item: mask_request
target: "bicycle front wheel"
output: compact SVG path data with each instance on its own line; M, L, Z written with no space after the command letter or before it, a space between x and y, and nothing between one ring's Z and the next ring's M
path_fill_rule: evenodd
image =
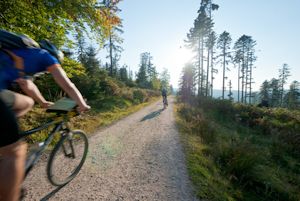
M56 145L51 153L47 166L47 175L49 180L52 185L59 186L63 185L71 181L79 172L81 168L85 161L87 155L88 149L88 140L84 132L79 130L74 130L67 134L62 136L62 137Z

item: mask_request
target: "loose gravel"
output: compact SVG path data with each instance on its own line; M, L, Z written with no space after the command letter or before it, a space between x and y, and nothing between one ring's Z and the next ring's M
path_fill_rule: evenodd
M39 200L86 201L84 200L118 201L196 201L191 186L187 173L184 156L175 123L173 112L173 99L170 98L168 109L163 110L162 101L157 102L129 116L106 128L101 130L89 138L89 151L87 159L82 169L75 179L62 188L58 188L51 186L46 177L46 160L41 160L26 179L24 185L26 192L25 201ZM68 168L68 164L65 164L65 168Z

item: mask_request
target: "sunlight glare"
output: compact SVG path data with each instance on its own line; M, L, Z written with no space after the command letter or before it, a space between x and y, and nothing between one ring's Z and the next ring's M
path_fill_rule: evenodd
M173 52L170 53L170 57L168 59L168 65L169 63L168 69L170 73L171 77L171 83L176 89L178 86L178 82L181 74L182 68L183 70L184 65L192 60L193 55L192 51L188 49L183 45L180 45L173 49Z

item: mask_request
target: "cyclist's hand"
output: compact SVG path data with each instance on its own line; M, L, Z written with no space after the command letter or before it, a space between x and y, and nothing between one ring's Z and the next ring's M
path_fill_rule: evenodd
M42 108L48 109L46 108L48 108L54 104L55 103L47 101L45 102L44 102L40 104Z
M89 110L90 110L91 107L89 105L85 104L85 105L78 106L77 110L79 110L77 111L81 113Z

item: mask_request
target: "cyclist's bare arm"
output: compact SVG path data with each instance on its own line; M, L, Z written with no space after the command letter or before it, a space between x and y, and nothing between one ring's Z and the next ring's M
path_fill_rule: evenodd
M22 91L26 93L26 95L30 96L32 98L37 102L44 108L47 108L54 103L47 101L46 101L44 97L42 95L37 87L31 80L22 78L20 78L15 81L19 84L19 85L22 90Z
M86 104L86 103L78 89L76 87L67 76L65 72L61 67L59 64L55 64L49 68L51 68L51 71L50 71L54 78L54 79L59 86L78 104L79 108L79 112L82 112L90 109L90 106Z

